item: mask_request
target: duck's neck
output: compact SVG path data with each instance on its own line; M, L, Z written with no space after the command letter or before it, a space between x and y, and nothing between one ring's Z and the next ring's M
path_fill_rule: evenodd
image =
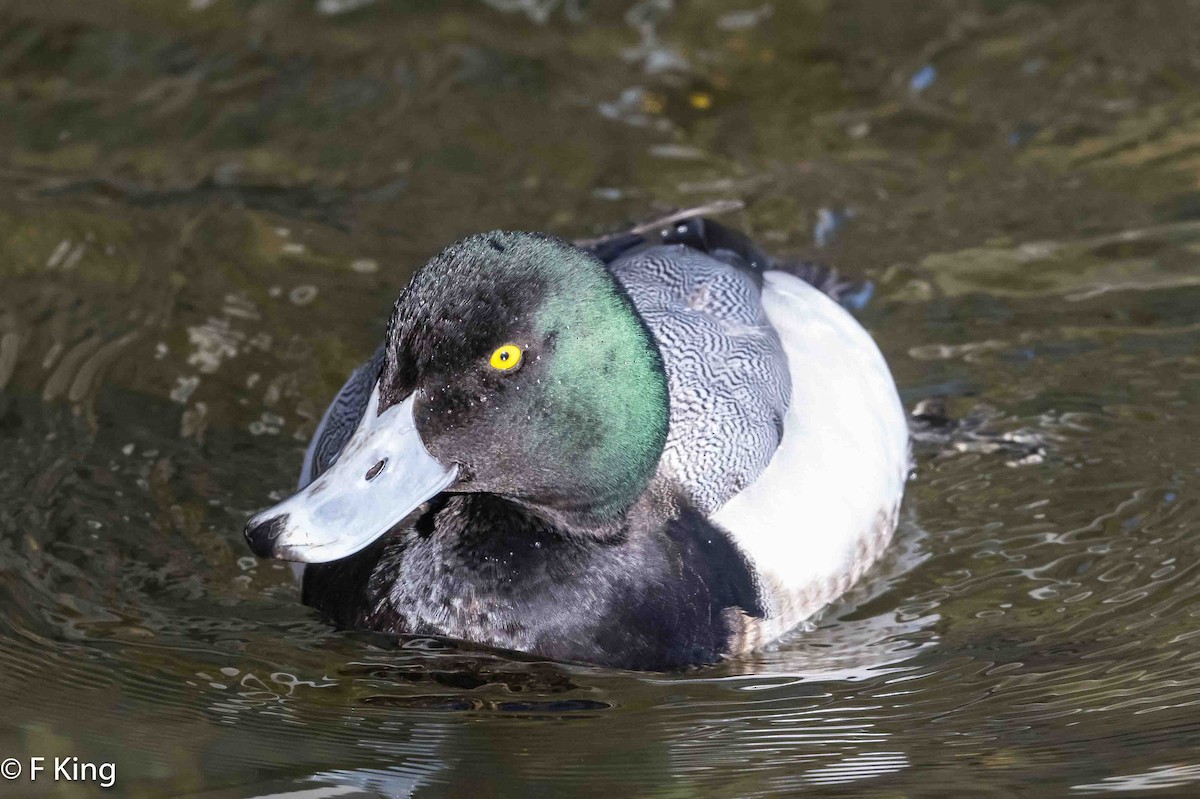
M372 546L342 561L306 567L303 601L324 611L341 627L393 627L483 640L461 631L427 629L429 619L441 617L452 626L462 622L451 619L459 608L471 607L480 613L495 614L497 604L531 601L551 584L561 586L578 580L609 581L603 553L626 550L632 543L620 524L586 524L584 535L566 531L569 516L534 511L524 505L488 493L440 495L410 528L386 536Z
M519 500L511 500L490 495L468 501L470 506L486 515L497 512L513 517L514 528L547 529L565 538L583 539L599 543L612 543L620 540L645 517L653 503L649 491L634 500L600 508L589 505L570 504L540 504Z
M418 539L408 541L406 553L424 549L437 552L461 569L490 571L496 568L511 566L520 575L522 567L528 568L549 558L590 558L594 549L618 547L627 544L627 525L620 520L608 522L564 512L548 512L490 494L462 494L443 497L422 531L418 525Z

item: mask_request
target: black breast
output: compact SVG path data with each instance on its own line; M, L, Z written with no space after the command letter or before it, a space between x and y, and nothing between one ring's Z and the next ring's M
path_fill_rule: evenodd
M619 657L606 665L628 668L662 670L716 662L727 653L732 634L726 610L735 607L756 618L764 613L751 567L725 533L689 506L675 518L667 522L640 561L639 573L626 583L626 593L610 607L610 617L596 631L597 658L584 658L599 663L606 653L620 653Z
M737 608L754 617L764 613L752 569L724 532L687 505L672 518L643 526L632 525L622 536L604 542L560 534L502 499L483 495L462 495L440 500L413 527L393 534L362 552L338 562L307 567L303 601L325 612L338 626L384 632L440 635L540 655L551 659L641 670L667 670L715 662L728 652L732 634L727 609Z

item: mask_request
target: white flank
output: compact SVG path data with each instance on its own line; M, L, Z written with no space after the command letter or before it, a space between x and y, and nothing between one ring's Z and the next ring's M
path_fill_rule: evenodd
M726 529L760 575L768 614L758 645L783 634L844 592L884 549L893 532L909 461L908 425L891 373L870 334L845 310L814 287L790 275L772 270L765 275L762 305L781 338L792 378L792 399L785 418L783 439L768 467L757 480L713 514L712 520Z

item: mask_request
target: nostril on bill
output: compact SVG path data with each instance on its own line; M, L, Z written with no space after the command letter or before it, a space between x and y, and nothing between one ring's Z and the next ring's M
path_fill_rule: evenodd
M371 467L366 473L365 476L365 481L371 481L379 475L385 467L388 459L384 458Z

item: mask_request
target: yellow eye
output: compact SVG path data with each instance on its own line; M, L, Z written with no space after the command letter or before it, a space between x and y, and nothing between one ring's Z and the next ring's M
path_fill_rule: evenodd
M514 344L505 344L494 351L490 358L490 365L497 370L506 371L511 370L518 366L522 359L522 351L520 347Z

